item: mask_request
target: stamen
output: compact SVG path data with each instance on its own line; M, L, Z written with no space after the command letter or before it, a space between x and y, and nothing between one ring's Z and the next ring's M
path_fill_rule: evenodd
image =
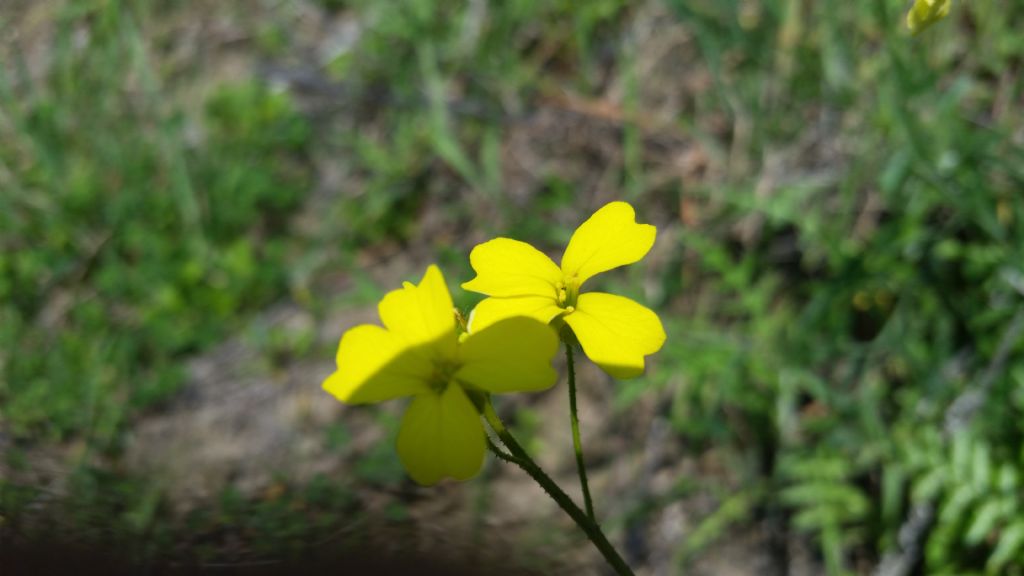
M447 360L434 360L434 371L430 379L430 386L436 393L443 393L452 381L455 373L459 367L458 363Z

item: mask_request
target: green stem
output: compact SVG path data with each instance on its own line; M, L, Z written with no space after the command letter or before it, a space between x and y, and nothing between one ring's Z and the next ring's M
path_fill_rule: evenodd
M504 444L510 453L505 453L489 442L491 448L499 458L517 465L535 480L547 493L573 520L592 542L619 576L633 576L635 575L603 533L599 525L574 503L570 497L534 462L518 442L506 428L494 409L488 397L484 404L484 415L488 423Z
M577 470L580 481L586 512L589 518L596 523L596 520L585 467L580 434L577 408L575 372L573 349L570 342L566 341L564 343L568 368L568 381L570 408L570 418Z
M487 446L495 456L504 461L518 465L519 463L518 459L510 454L504 451L493 442L489 436L486 439Z

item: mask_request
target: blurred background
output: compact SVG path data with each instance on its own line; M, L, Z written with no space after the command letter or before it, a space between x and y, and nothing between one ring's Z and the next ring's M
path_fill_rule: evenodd
M424 489L405 477L393 447L402 402L346 408L321 390L342 332L357 323L375 322L379 297L438 262L464 311L478 300L457 286L472 277L467 252L478 242L500 235L526 240L557 257L576 226L608 200L626 200L659 229L658 242L643 263L601 277L594 286L627 295L659 311L669 339L641 379L613 382L585 360L580 367L581 419L598 516L638 574L1024 574L1024 82L1024 3L998 0L955 1L949 18L915 38L906 33L904 0L507 0L2 0L0 17L0 553L45 541L110 552L116 561L133 567L275 568L319 553L374 549L385 555L424 555L484 573L496 564L535 574L604 574L603 561L560 510L520 471L490 460L477 480ZM521 438L570 493L577 495L564 382L547 393L502 398L499 406Z

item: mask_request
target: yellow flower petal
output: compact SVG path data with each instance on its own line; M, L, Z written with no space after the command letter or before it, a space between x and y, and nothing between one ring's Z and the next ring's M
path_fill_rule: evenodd
M477 410L460 386L453 384L448 386L443 394L429 393L418 395L410 405L402 420L397 441L397 451L402 462L411 477L419 484L432 485L446 477L453 477L459 480L469 479L478 473L484 460L485 448L484 430Z
M506 238L497 238L475 246L470 255L470 262L477 275L474 279L462 284L463 289L492 296L517 296L534 295L554 298L557 294L555 285L562 277L561 271L550 258L527 243Z
M573 330L587 356L611 376L622 379L638 376L644 372L644 357L659 350L666 338L661 322L654 312L628 298L604 293L585 293L580 295L574 312L565 316L565 320Z
M482 330L470 334L461 346L459 352L462 366L455 374L456 379L492 393L522 392L543 390L554 385L557 379L557 374L550 364L558 348L558 339L553 329L543 323L530 318L516 317L498 322Z
M561 269L565 277L571 282L574 277L577 287L596 274L638 261L644 257L653 245L657 229L652 225L636 223L634 209L626 202L611 202L597 211L575 231L562 258Z
M907 15L907 25L912 33L917 34L931 26L933 24L947 16L950 10L951 0L915 0L915 3Z
M556 300L552 297L528 296L521 297L497 298L486 298L478 304L471 313L468 326L470 332L478 332L499 321L519 316L523 316L534 319L544 324L548 323L564 310L556 305Z
M385 327L393 333L412 345L430 344L441 348L447 356L453 354L456 340L456 328L453 302L438 266L430 265L418 286L406 282L403 288L389 292L380 302L378 308L381 319Z
M378 402L398 397L421 393L428 390L426 383L432 371L431 363L414 348L407 347L382 327L371 325L361 325L348 330L342 337L337 354L337 370L323 382L324 389L341 401L353 404Z

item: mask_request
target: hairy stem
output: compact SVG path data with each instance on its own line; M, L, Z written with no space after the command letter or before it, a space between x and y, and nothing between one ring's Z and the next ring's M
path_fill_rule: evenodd
M488 423L508 450L507 454L489 442L491 448L499 458L517 465L535 480L545 491L573 520L587 536L619 576L635 576L632 571L606 537L597 523L575 504L569 496L535 463L501 421L488 398L484 404L484 416Z
M596 520L585 467L580 434L577 407L575 373L573 349L570 342L564 341L568 370L568 381L570 408L570 418L577 470L580 481L587 516L596 523Z

